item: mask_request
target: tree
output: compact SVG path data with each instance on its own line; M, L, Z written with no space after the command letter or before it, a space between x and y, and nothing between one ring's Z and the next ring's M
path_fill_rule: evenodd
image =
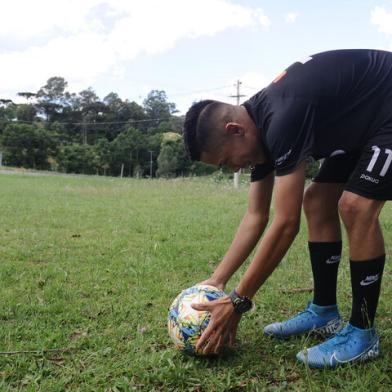
M37 96L37 94L36 93L28 92L18 92L17 95L25 98L28 104L29 102L30 104L30 99Z
M91 87L81 91L77 94L67 92L68 82L62 77L56 76L48 79L45 85L40 88L37 93L22 91L17 94L25 98L26 102L18 105L7 99L0 99L0 138L7 126L16 125L15 121L32 123L30 128L9 128L4 138L4 157L12 165L39 168L59 168L65 172L90 173L118 175L123 164L125 175L150 176L173 176L190 173L201 174L208 173L211 169L201 163L191 163L186 155L181 135L183 126L184 117L174 115L177 106L168 100L164 90L152 90L141 105L135 102L121 99L117 93L111 91L102 101Z
M154 176L157 169L157 158L160 152L161 145L163 136L163 133L156 133L152 134L148 132L144 137L144 141L139 152L138 167L138 171L141 175L146 176Z
M2 145L5 150L4 158L8 165L22 167L46 170L50 168L49 158L55 156L57 152L57 140L56 135L52 134L42 127L28 124L9 124L5 129L2 136Z
M161 177L173 177L177 175L184 174L188 170L190 162L187 157L182 137L176 133L170 132L166 132L163 136L160 152L157 160L158 166L157 175Z
M48 121L56 120L55 116L59 113L61 114L64 106L68 103L69 95L65 90L68 84L63 77L55 77L49 78L45 86L41 87L37 94L38 101L36 105L37 105L38 111L44 115Z
M173 113L177 112L175 104L167 101L167 97L165 91L157 90L152 90L144 101L143 103L145 111L150 119L168 120Z
M33 122L37 114L37 110L36 109L33 105L29 104L19 104L17 107L16 112L16 116L18 121Z
M67 81L62 77L55 76L57 77L52 77L47 80L46 84L42 87L40 89L37 93L37 97L42 101L44 101L59 104L59 105L63 104L64 97L65 93L65 90L68 85Z
M0 99L0 105L4 107L6 107L12 104L14 104L12 100L8 99Z
M99 98L91 87L85 90L84 90L79 93L79 110L81 110L82 118L81 130L82 136L82 140L83 144L91 143L95 143L98 138L101 137L102 129L98 124L102 121L102 117L106 109L105 104L99 100Z
M4 129L10 121L13 121L16 117L16 113L17 105L14 104L12 100L6 99L0 99L0 134L2 133Z
M90 106L99 101L99 98L95 92L91 87L87 88L88 89L82 90L79 94L79 106L80 104L82 110L85 108Z
M99 165L98 162L98 158L94 146L88 145L73 144L66 146L62 147L58 155L58 160L59 170L68 173L97 174Z
M104 138L100 138L95 146L97 166L98 172L104 175L106 175L110 173L110 166L112 159L111 146L108 140Z
M117 93L112 92L103 98L103 103L109 107L114 111L117 111L120 106L122 105L122 101L121 99Z
M145 142L145 137L136 128L128 127L125 131L120 134L112 141L111 146L112 159L111 166L111 171L117 174L119 173L123 163L129 176L133 174L136 166L140 166L139 157L140 159L140 152Z
M130 121L134 120L137 121L144 120L147 118L144 110L142 106L133 101L131 102L127 100L125 100L120 106L118 112L118 117L120 121Z
M105 132L104 136L109 140L114 140L116 136L120 134L128 126L136 126L139 130L144 131L148 125L141 120L146 120L146 115L143 107L139 105L135 102L131 102L127 100L123 101L120 98L117 94L112 92L103 99L103 103L105 104L105 111L103 117L103 121L109 123L105 127Z

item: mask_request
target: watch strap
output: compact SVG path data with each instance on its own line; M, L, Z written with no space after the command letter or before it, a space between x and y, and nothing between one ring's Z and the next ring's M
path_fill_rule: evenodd
M237 293L235 289L229 294L229 296L232 302L234 309L237 313L242 314L252 309L253 304L250 298L245 296L241 296Z

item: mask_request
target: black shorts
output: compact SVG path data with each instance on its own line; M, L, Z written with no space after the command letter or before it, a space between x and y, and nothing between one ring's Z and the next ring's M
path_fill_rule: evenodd
M323 162L318 173L312 181L322 183L346 183L345 190L370 199L381 200L392 200L392 127L387 127L380 130L368 141L362 151L346 153L327 158Z

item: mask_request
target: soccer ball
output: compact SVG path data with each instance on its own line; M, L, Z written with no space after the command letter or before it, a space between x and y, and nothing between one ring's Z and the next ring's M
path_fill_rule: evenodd
M197 285L182 291L175 299L169 308L168 319L168 327L169 335L173 342L176 348L189 355L203 355L202 350L196 350L196 345L198 340L207 326L210 320L211 314L206 311L197 311L191 307L192 304L208 302L226 296L223 291L215 287L208 285Z

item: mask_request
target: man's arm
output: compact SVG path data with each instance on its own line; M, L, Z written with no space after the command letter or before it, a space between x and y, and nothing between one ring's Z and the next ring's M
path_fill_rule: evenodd
M282 259L297 235L300 225L301 212L305 179L305 169L306 165L304 161L293 173L281 177L277 177L275 188L275 200L274 207L275 213L272 224L261 242L252 262L238 286L237 291L240 295L244 295L249 297L253 297L259 288L273 271Z
M275 215L272 223L262 240L251 264L244 275L236 290L239 295L252 297L276 267L283 257L292 243L299 229L305 177L305 162L303 162L292 174L277 178L275 188ZM240 316L235 312L230 297L225 297L208 303L193 305L193 308L211 312L211 321L196 345L198 349L203 348L204 353L218 352L233 329L235 333Z
M274 178L274 172L263 179L251 183L249 191L248 204L248 209L243 218L240 224L233 240L225 256L214 272L210 279L204 281L223 289L228 281L235 272L243 263L256 245L268 222Z

